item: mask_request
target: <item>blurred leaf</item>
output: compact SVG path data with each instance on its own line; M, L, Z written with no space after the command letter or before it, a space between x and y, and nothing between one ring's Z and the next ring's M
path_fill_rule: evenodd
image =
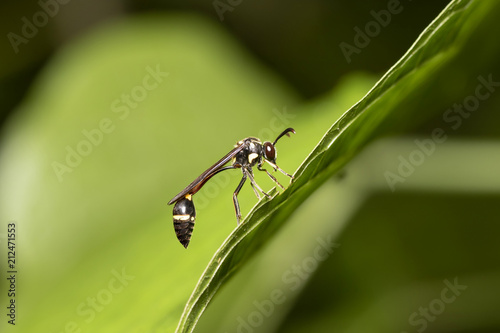
M357 332L369 330L373 332L414 332L425 328L433 332L461 332L465 327L472 332L494 332L500 324L500 318L494 314L500 305L500 289L497 282L500 275L500 266L497 259L500 248L496 238L499 229L495 222L500 213L498 206L500 187L494 195L486 185L481 194L464 191L460 193L421 191L414 192L400 191L394 193L380 192L372 194L349 222L340 239L341 248L318 269L294 304L295 306L283 320L279 332L303 332L309 330L316 332ZM452 301L440 302L445 287L444 280L455 281L468 287L460 292ZM478 211L483 216L478 218Z
M172 224L172 207L165 205L171 197L218 157L224 155L240 138L258 133L269 124L284 126L283 113L297 101L295 95L285 84L257 63L216 25L197 16L185 15L144 15L119 20L98 29L66 46L48 63L4 132L0 153L0 220L2 236L9 221L14 219L18 226L19 279L20 291L16 300L22 309L19 321L24 331L55 332L77 330L97 332L143 332L158 329L173 331L182 312L182 308L210 256L236 224L230 200L213 200L205 209L199 200L198 212L201 218L188 252L176 240ZM233 189L233 179L228 179L226 184L214 189L222 194ZM0 327L1 332L11 327L2 319ZM7 300L7 293L1 292L0 300L3 305ZM64 165L69 169L54 169L54 162ZM214 193L204 192L205 198L210 201ZM0 282L3 291L8 280ZM268 131L273 137L272 126L267 126ZM4 272L6 260L0 263Z
M258 249L269 242L277 231L286 223L287 219L305 199L309 197L319 186L336 173L368 143L378 135L415 126L434 114L422 111L423 105L405 108L401 106L425 95L429 87L428 83L434 80L437 72L447 68L459 56L459 52L472 33L479 31L477 26L497 8L493 2L463 1L452 1L448 7L434 20L405 55L389 70L364 98L341 117L330 129L294 175L295 179L284 193L276 196L271 200L263 199L252 210L245 220L226 240L213 256L186 306L177 330L179 332L191 332L206 307L222 285L252 257ZM448 96L457 96L456 91ZM435 113L440 109L432 108Z

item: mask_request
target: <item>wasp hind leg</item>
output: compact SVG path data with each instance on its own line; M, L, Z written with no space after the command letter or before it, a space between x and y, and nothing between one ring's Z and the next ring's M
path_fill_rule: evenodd
M173 222L176 235L181 244L186 248L188 247L194 227L196 214L194 204L191 195L186 195L185 197L177 201L173 209Z
M245 172L243 172L243 176L239 184L233 194L233 202L235 210L237 222L238 226L240 223L241 217L241 213L237 196L239 193L246 180L247 176Z
M263 194L268 198L271 199L272 197L263 190L260 187L256 182L253 176L252 168L247 170L243 172L245 173L246 172L251 182L252 187L253 187L255 192L258 192L254 189L256 188ZM257 197L260 199L260 196Z

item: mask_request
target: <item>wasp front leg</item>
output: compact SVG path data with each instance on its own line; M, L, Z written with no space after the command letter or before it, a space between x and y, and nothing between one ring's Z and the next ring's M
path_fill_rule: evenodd
M257 167L259 171L265 171L270 178L281 188L284 190L285 190L284 186L280 184L276 178L267 170L263 168L262 169L262 165L258 165Z

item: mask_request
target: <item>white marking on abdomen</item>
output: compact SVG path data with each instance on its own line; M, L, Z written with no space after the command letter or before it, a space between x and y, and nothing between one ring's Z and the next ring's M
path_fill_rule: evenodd
M173 215L173 217L175 220L179 220L186 221L190 219L190 215L189 214L185 214L183 215Z

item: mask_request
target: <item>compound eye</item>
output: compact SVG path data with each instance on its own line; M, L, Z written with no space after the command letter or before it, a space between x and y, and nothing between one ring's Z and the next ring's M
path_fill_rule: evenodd
M265 142L264 145L264 149L265 157L267 160L274 161L276 157L276 152L274 147L272 143L270 142Z

